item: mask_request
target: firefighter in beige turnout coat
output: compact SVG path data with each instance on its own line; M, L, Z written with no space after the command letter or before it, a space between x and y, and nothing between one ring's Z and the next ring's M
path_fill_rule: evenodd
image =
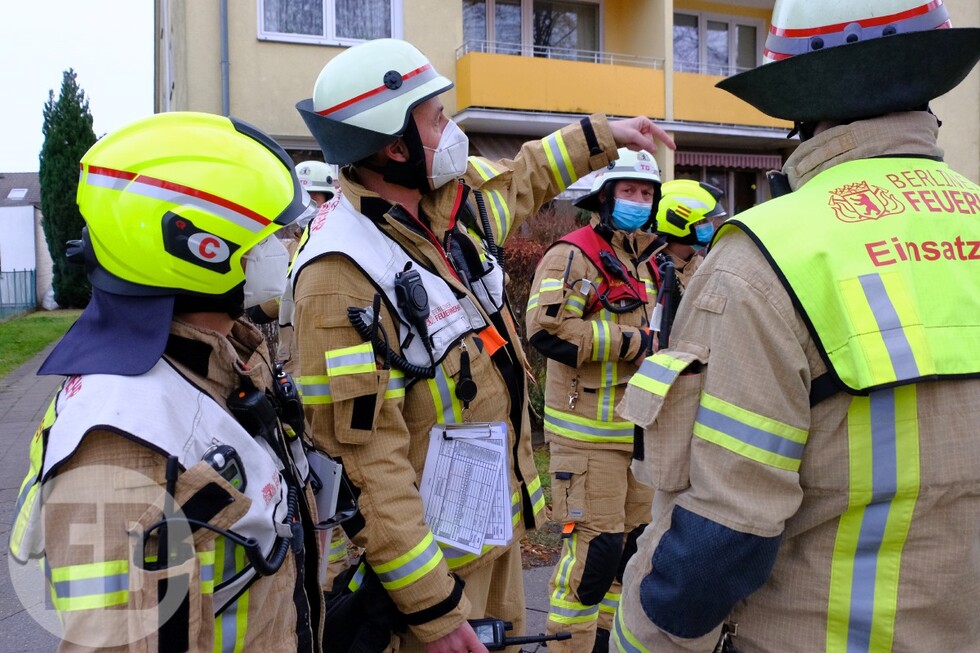
M490 615L514 622L515 635L523 631L524 609L519 538L543 519L544 499L531 454L525 383L525 360L503 291L503 274L494 250L523 221L575 179L614 160L617 145L656 148L651 135L670 140L643 117L611 124L598 114L524 146L513 162L468 158L466 137L444 114L438 95L452 87L416 48L400 40L383 39L353 47L326 64L316 83L313 97L297 105L328 160L342 164L341 193L314 220L293 269L296 339L300 355L300 380L316 443L340 458L359 494L360 518L349 532L410 628L399 635L401 649L448 653L485 651L466 619ZM514 538L506 546L488 546L478 555L439 546L426 523L418 486L433 425L467 421L506 423Z
M804 140L782 168L792 191L727 220L686 291L668 348L645 361L619 409L623 416L645 426L646 460L634 466L638 477L656 488L652 519L627 570L613 637L617 650L631 652L736 650L745 653L795 651L980 651L980 437L980 279L965 243L980 243L980 188L942 162L937 121L927 104L959 83L980 59L980 28L951 29L944 4L919 0L824 2L777 0L767 50L776 61L724 81L721 86L775 117L795 121Z

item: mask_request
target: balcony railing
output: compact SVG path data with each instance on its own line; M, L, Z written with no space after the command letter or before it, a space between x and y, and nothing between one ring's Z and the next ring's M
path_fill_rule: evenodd
M706 75L721 76L726 77L753 69L722 64L697 63L685 62L674 59L674 72L694 73Z
M563 48L537 45L525 45L518 43L507 43L473 40L469 40L455 50L457 60L471 52L534 57L575 61L602 64L634 66L658 69L664 69L664 60L651 57L643 57L634 55L588 50Z

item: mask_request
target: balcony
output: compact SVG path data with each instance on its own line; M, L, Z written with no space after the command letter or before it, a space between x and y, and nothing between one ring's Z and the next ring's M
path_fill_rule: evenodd
M654 118L665 118L665 80L662 60L601 52L469 41L457 50L456 85L458 111L474 108L556 113L603 113L620 116L647 115Z
M469 41L456 50L456 73L457 111L478 110L551 114L576 114L600 112L615 116L646 115L655 119L666 119L666 76L662 60L615 53ZM709 70L678 70L673 72L673 121L783 129L791 129L791 123L767 116L730 94L716 88L715 84L727 75L717 68ZM510 124L505 131L519 129L518 125Z
M791 129L792 123L765 115L750 105L730 94L714 86L730 74L735 74L739 70L724 71L715 66L699 70L687 69L674 71L673 76L674 98L674 120L683 121Z

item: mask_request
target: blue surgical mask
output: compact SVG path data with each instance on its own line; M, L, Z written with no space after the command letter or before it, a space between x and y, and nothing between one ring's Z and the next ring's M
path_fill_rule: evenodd
M633 231L638 229L650 220L652 207L652 203L644 203L631 201L618 198L614 200L614 206L612 212L612 222L616 229L627 231Z
M707 223L696 225L694 228L695 236L699 244L709 244L714 233L714 225L708 221Z

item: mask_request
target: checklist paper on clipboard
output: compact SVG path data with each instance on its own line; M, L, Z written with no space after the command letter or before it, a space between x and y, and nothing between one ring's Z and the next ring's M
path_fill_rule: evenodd
M437 425L432 429L420 490L425 510L425 520L437 541L462 551L479 554L485 544L501 545L509 543L513 533L510 506L507 458L507 431L504 422Z

